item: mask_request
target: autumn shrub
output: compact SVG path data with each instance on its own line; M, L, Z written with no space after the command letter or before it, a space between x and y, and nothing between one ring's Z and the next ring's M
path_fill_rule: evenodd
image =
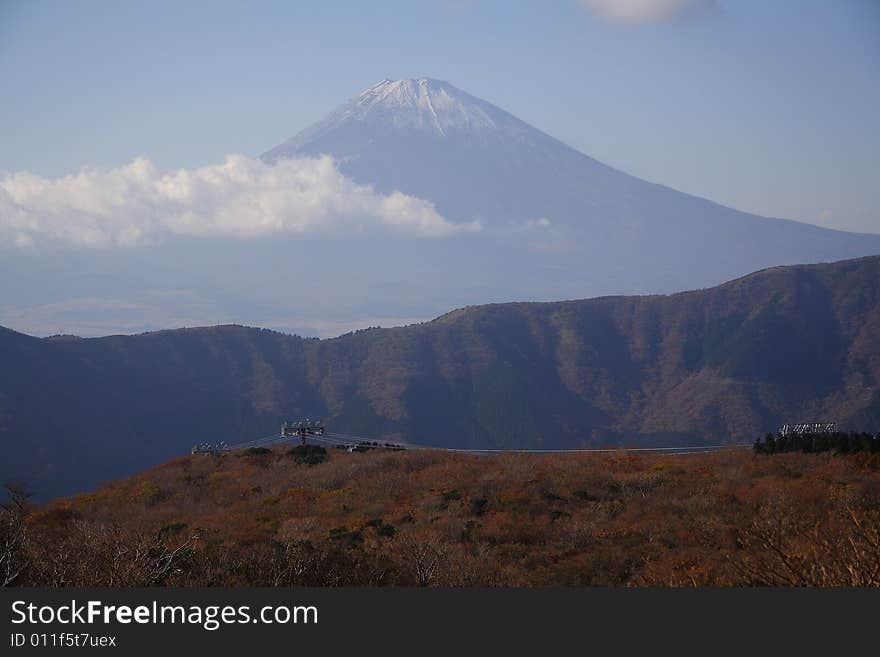
M5 587L19 583L23 576L27 576L27 570L30 565L30 555L28 551L28 522L31 510L29 501L30 495L21 484L8 483L4 487L4 492L8 500L0 506L0 585Z
M880 514L850 507L835 508L818 523L811 513L796 503L773 503L762 505L756 518L739 535L739 549L732 561L733 568L744 584L764 586L880 586Z

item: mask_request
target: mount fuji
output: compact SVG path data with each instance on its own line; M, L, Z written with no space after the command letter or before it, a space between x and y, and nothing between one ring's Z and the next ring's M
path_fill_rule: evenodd
M584 155L500 109L445 82L424 78L404 80L383 80L334 111L329 116L264 154L261 159L271 163L287 157L328 154L335 157L342 171L360 182L371 184L380 192L400 191L434 202L440 212L451 221L480 220L496 228L551 216L558 221L583 218L583 208L577 205L602 202L603 209L619 204L643 182L616 171Z
M544 264L543 271L566 272L565 294L576 294L580 284L585 294L660 292L707 286L766 266L834 260L880 253L880 235L840 232L794 221L762 217L728 208L618 171L574 149L495 106L440 80L421 78L379 82L320 121L261 156L267 162L304 155L332 154L343 173L384 193L397 190L433 202L442 215L453 222L478 222L516 254ZM539 286L538 297L553 298L553 286Z

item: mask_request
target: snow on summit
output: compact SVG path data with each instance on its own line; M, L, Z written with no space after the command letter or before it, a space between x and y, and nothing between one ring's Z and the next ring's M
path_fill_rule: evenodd
M441 134L451 129L465 129L470 130L493 129L506 118L500 110L455 88L446 82L425 78L420 79L384 80L366 90L344 109L343 117L361 120L368 120L375 117L390 121L399 126L433 130Z
M420 134L424 136L443 137L466 134L471 138L514 137L538 131L501 109L469 94L444 81L428 78L394 80L384 79L348 101L321 121L307 128L288 141L264 154L264 160L271 161L292 155L329 134L351 131L378 133Z

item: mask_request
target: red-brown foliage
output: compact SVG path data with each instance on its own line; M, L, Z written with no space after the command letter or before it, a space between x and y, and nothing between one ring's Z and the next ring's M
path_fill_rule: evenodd
M189 456L85 494L33 509L21 526L15 559L24 565L13 584L54 585L361 585L490 586L600 585L629 586L842 585L877 586L880 578L880 459L871 456L835 457L828 454L753 455L745 450L686 456L569 454L549 456L511 455L484 457L428 451L348 453L333 452L326 463L306 466L279 449L262 455Z

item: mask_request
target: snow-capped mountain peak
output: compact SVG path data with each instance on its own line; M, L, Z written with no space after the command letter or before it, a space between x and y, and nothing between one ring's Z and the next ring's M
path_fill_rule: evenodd
M602 164L490 103L435 78L382 80L350 99L330 115L262 156L268 163L290 157L332 156L342 174L383 194L400 192L431 202L442 217L455 224L479 221L484 233L527 242L530 259L536 258L546 269L535 277L544 281L549 272L567 272L557 282L626 281L627 290L668 290L718 281L774 264L839 259L878 253L879 237L838 233L813 226L750 215L640 179ZM585 110L584 130L601 130ZM596 290L606 293L621 289L608 286ZM482 263L487 256L481 249L475 257ZM499 254L507 268L508 253ZM683 259L682 244L689 245Z
M538 131L501 109L469 94L444 81L428 78L394 80L383 79L348 101L321 121L307 128L291 139L265 154L264 159L270 161L289 156L326 135L352 131L386 135L390 133L418 135L440 138L465 135L470 139L486 140L503 135L507 138Z
M496 108L459 90L445 82L428 78L383 80L365 91L347 105L343 117L367 121L373 119L390 120L397 126L431 130L442 135L448 130L477 130L497 128L503 113Z

